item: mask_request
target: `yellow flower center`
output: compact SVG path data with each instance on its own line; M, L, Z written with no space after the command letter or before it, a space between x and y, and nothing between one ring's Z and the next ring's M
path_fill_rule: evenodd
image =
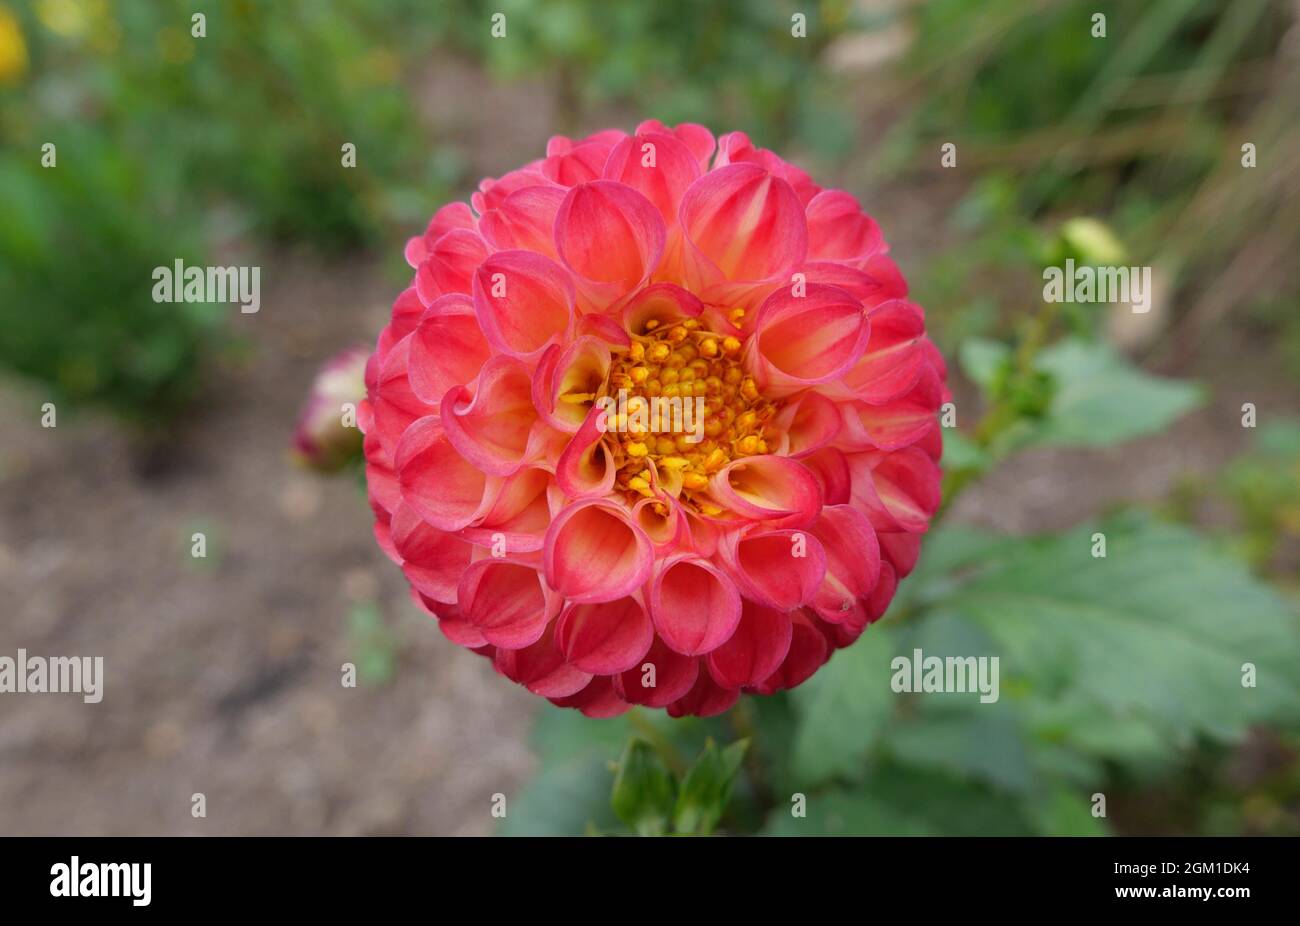
M780 405L763 397L741 363L741 340L706 330L697 319L664 322L648 320L641 334L633 334L630 349L614 356L605 392L612 403L605 434L617 468L616 486L632 500L654 497L648 461L653 461L661 489L677 497L690 508L711 516L724 511L707 496L710 477L735 459L774 451L780 436L772 424Z

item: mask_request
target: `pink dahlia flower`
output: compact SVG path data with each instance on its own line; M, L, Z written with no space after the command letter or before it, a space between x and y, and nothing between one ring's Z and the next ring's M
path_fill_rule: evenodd
M408 578L414 597L452 640L488 657L498 672L552 701L603 718L639 704L681 715L719 714L746 692L769 693L799 685L885 611L899 581L910 572L939 499L941 435L935 413L946 398L945 368L876 224L848 192L822 189L804 172L735 132L717 139L703 126L650 121L630 135L613 129L578 140L552 138L545 157L480 185L469 204L449 203L406 248L414 283L398 297L367 368L368 399L360 414L377 540Z

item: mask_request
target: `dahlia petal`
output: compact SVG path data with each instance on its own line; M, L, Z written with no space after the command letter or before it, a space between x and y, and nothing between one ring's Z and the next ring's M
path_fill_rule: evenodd
M789 650L781 665L756 688L760 694L770 694L783 690L793 689L808 679L826 662L830 655L830 648L827 638L804 612L795 612L792 616L792 635Z
M589 684L593 676L566 661L555 642L555 621L548 624L542 636L531 645L517 649L498 649L493 660L494 666L498 672L538 695L550 698L561 698L576 694Z
M646 329L646 323L653 320L662 325L667 325L686 319L699 317L705 308L697 297L681 287L670 283L656 283L641 289L622 309L622 325L625 331L635 334L642 334Z
M515 358L499 355L487 361L472 387L454 386L444 396L440 405L442 426L450 442L464 458L485 473L498 476L507 476L517 471L524 463L535 443L530 441L538 415L532 400L532 377L527 367Z
M683 142L666 133L639 133L634 136L630 136L614 147L603 169L603 178L621 183L640 193L658 209L666 225L670 226L676 223L680 201L686 190L702 173L698 159Z
M707 560L687 555L680 555L666 561L656 573L649 590L650 612L659 636L670 649L687 656L702 655L716 649L734 633L741 616L741 599L736 587L724 573Z
M521 250L494 253L480 265L473 278L473 300L480 326L489 343L501 352L526 359L534 359L548 346L563 337L571 326L574 301L573 282L565 269L545 256Z
M547 424L569 433L576 433L594 406L594 395L603 388L610 368L611 357L608 345L595 337L588 336L579 338L561 350L554 348L553 361L547 365L545 355L534 382L534 399Z
M852 502L868 519L877 532L905 531L923 534L940 502L940 471L928 455L914 447L888 453L872 452L847 455L847 459L852 477Z
M554 241L555 218L566 194L563 188L556 186L532 186L517 190L505 198L501 205L486 212L479 223L483 236L498 250L522 249L539 253L553 259L558 259Z
M709 493L722 506L744 517L761 520L797 516L812 519L822 504L820 489L816 479L802 464L790 458L766 455L736 459L711 476Z
M444 432L437 418L430 416L418 420L409 427L397 446L396 464L403 503L408 505L423 519L440 530L456 531L480 521L491 508L502 482L482 472L458 453Z
M688 694L701 672L698 658L680 655L669 648L657 637L638 665L612 678L614 689L619 696L627 702L652 708L662 708Z
M533 552L541 549L551 518L547 495L551 475L543 469L525 468L506 478L503 482L492 507L478 526L464 528L459 534L467 541L486 547L503 549L508 554Z
M460 576L471 560L472 546L451 534L440 531L425 522L408 506L402 505L394 512L390 528L393 546L402 558L402 570L411 585L421 594L437 602L454 605Z
M679 220L691 247L729 280L759 281L782 277L803 262L807 248L807 228L802 208L789 184L760 167L750 164L734 164L710 172L694 182L683 197L679 212Z
M410 385L416 396L435 407L453 386L472 382L476 378L491 352L478 324L471 299L462 294L449 294L438 299L424 311L412 335L410 344L409 373Z
M544 635L547 624L559 608L559 599L548 593L537 570L526 563L507 558L486 557L471 563L462 575L459 585L457 606L466 621L475 626L489 643L499 647L517 649L534 643Z
M720 549L723 560L746 598L783 612L790 611L811 601L823 582L827 566L827 559L821 543L814 534L788 529L769 531L742 529L724 537Z
M862 513L847 505L825 507L810 531L820 542L826 557L826 569L824 579L812 599L812 607L820 617L831 623L842 622L857 605L857 599L867 596L878 581L880 569L880 545L875 531Z
M820 284L808 284L802 291L793 286L780 288L763 302L754 321L755 333L749 347L757 363L756 374L774 395L839 378L857 362L867 344L870 326L860 302L845 290Z
M707 170L716 146L716 141L712 133L707 127L692 123L681 123L671 129L658 120L646 120L636 127L637 135L656 134L671 134L689 149L703 172Z
M739 689L725 688L716 684L708 672L699 672L694 686L686 695L669 705L667 709L670 716L677 718L688 716L711 717L725 712L735 705L739 698Z
M426 260L417 268L416 287L421 299L427 304L431 304L441 295L452 293L468 294L471 290L473 273L489 253L487 245L477 232L461 229L452 229L433 245Z
M480 184L479 190L471 198L472 207L481 215L485 215L490 211L500 207L510 195L521 189L538 186L552 186L556 184L538 169L526 168L510 172L498 179L485 179Z
M869 622L873 622L884 614L896 591L899 578L893 567L887 562L882 562L880 578L867 601L866 606Z
M921 546L921 536L917 533L892 532L878 534L881 554L898 578L905 578L912 572L919 558Z
M616 284L620 294L630 291L646 279L655 268L662 254L666 233L665 223L652 202L631 187L609 180L599 180L572 187L561 205L555 221L555 240L558 253L567 267L582 278L600 283Z
M383 361L393 346L403 338L414 330L426 307L419 297L416 287L412 286L403 291L396 299L392 308L389 322L382 331L377 341L376 351L371 360L377 364Z
M877 252L883 243L883 238L878 224L864 212L855 197L843 190L824 190L816 195L807 205L808 253L810 259L822 261L865 259Z
M919 308L908 302L893 300L880 305L869 312L871 330L865 350L859 360L839 381L820 390L837 398L851 398L873 405L882 405L902 397L914 388L926 363L926 353L923 347L924 320Z
M719 687L735 689L757 685L777 670L788 653L792 635L791 615L745 600L739 625L730 639L705 657L710 674Z
M597 675L611 675L633 669L649 651L654 635L653 625L642 604L634 597L624 597L616 600L588 603L570 603L559 616L555 633L556 645L569 663L581 670Z
M838 406L827 397L816 392L808 391L794 399L777 415L775 423L785 436L787 442L782 453L796 459L815 453L830 444L840 432L841 420Z
M604 497L612 491L617 473L613 456L602 438L604 434L604 412L599 408L592 408L578 431L569 442L560 456L556 465L556 483L571 498Z
M550 699L556 706L576 708L587 717L595 719L606 719L618 716L630 709L631 705L618 696L608 676L597 676L582 690L567 697Z
M820 487L824 505L835 505L848 503L851 496L852 477L845 454L836 448L828 447L817 451L806 457L801 458L800 462L812 473Z
M565 187L571 187L593 181L598 179L614 145L598 141L576 145L566 152L548 156L542 164L541 171L548 179Z
M584 603L611 601L628 595L648 580L653 563L653 547L643 531L631 522L628 511L620 505L598 499L577 501L563 510L555 517L547 534L543 550L544 569L548 583L571 602Z
M408 335L389 352L376 375L376 382L368 394L372 413L371 432L387 453L393 454L398 443L411 424L419 418L436 413L436 406L423 402L414 392L408 375L410 351L413 335Z
M836 443L848 449L867 449L892 450L908 446L918 441L938 424L935 416L941 404L942 386L932 368L923 365L914 387L906 394L883 405L872 405L856 400L844 402L841 407L843 429Z

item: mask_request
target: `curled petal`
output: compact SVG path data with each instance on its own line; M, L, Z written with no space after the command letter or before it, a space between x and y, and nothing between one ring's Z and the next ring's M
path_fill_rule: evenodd
M824 505L835 505L848 503L851 495L851 474L844 452L834 448L823 448L799 461L813 474L821 489Z
M666 234L664 222L653 204L636 190L615 181L602 180L579 185L570 190L560 208L555 221L555 239L557 250L565 265L582 278L601 283L616 284L621 292L628 292L645 280L654 269L662 255Z
M843 427L837 443L847 449L867 449L894 450L916 443L938 424L935 417L942 400L942 386L932 368L923 366L914 387L906 394L883 405L872 405L856 400L843 402L840 406Z
M579 603L611 601L628 595L648 580L653 563L653 547L643 531L631 522L628 511L620 505L598 499L578 501L563 510L554 518L545 540L543 559L547 582L568 600Z
M528 251L515 250L498 252L485 260L473 277L473 300L480 326L489 343L501 352L527 359L536 357L550 344L562 338L569 329L573 315L574 293L572 281L565 269L548 258Z
M808 254L811 260L864 260L880 250L883 240L878 224L862 210L856 198L843 190L823 190L808 203L806 211L809 237Z
M705 126L692 123L681 123L671 130L658 120L646 120L636 127L637 135L656 134L671 134L689 149L702 170L707 170L716 146L716 141L711 131Z
M526 366L515 358L498 355L487 362L472 387L454 386L444 396L441 405L441 422L448 439L462 456L484 472L499 476L511 475L522 466L530 451L530 440L538 414L532 400L532 378Z
M581 426L562 452L556 465L556 480L560 488L571 498L604 497L612 491L617 473L613 456L604 440L604 411L599 408L592 408Z
M616 600L587 603L570 603L559 616L556 629L556 645L569 663L583 671L598 675L612 675L632 669L647 654L654 636L653 626L642 604L635 597L624 597Z
M425 403L415 394L408 374L411 368L410 357L413 335L408 335L389 352L375 374L375 383L369 390L369 402L372 416L369 433L374 434L378 443L391 455L399 441L414 420L436 413L436 404Z
M733 461L711 477L709 493L722 506L743 517L760 520L797 516L811 519L822 504L820 489L816 479L802 464L788 457L767 456L745 457Z
M650 538L657 556L681 549L689 549L691 545L691 533L688 520L675 499L668 497L656 497L639 499L632 507L632 519Z
M411 507L422 518L438 529L455 532L480 521L490 511L500 487L500 480L486 475L458 453L444 432L437 418L430 416L413 423L399 442L396 453L396 465L403 502Z
M433 244L454 227L473 230L476 226L475 218L469 206L462 202L452 202L440 208L431 220L423 235L408 240L404 255L411 268L417 268L426 259Z
M497 671L536 694L547 698L561 698L575 694L585 688L592 679L592 675L567 662L555 642L555 625L553 621L547 625L543 634L535 643L519 649L498 649L493 660Z
M653 320L663 326L691 318L698 318L703 311L703 304L692 294L678 285L667 283L656 283L641 290L626 304L622 311L623 326L626 331L637 335L646 331L646 323Z
M705 657L710 675L720 687L733 689L758 685L778 669L789 650L792 634L792 622L789 614L746 600L739 625L730 639Z
M725 536L719 550L724 562L745 596L779 611L790 611L811 601L822 583L826 572L827 560L821 543L814 535L800 530L761 531L743 529Z
M880 304L870 312L871 331L864 351L858 361L839 381L823 391L836 397L857 399L870 405L882 405L902 397L914 388L927 361L924 346L924 318L918 306L899 300Z
M891 532L879 534L881 555L893 569L898 578L905 578L912 572L919 558L921 545L921 535L914 533L905 533Z
M480 184L479 191L470 198L474 209L482 216L494 209L499 208L510 195L521 189L538 186L552 186L556 184L539 170L530 167L511 172L498 179L485 179Z
M734 706L739 697L739 689L725 688L715 683L708 672L700 671L694 685L686 695L669 705L667 709L670 716L677 718L689 716L711 717L722 713Z
M693 687L700 673L699 659L681 655L671 650L657 637L639 665L613 677L614 688L621 698L630 703L655 708L661 708L685 696Z
M892 260L883 254L877 254L865 261L861 267L836 262L814 261L804 264L799 270L807 283L820 283L839 287L849 292L867 308L871 308L891 300L904 298L908 291L906 281Z
M814 674L829 659L830 649L827 638L823 633L803 611L792 614L792 635L788 653L777 670L760 684L757 689L760 694L771 694L777 691L795 688Z
M600 140L577 145L562 153L557 153L547 157L541 167L543 175L553 182L568 187L590 182L598 179L613 147L610 143Z
M684 196L679 212L681 226L692 248L729 280L767 280L780 277L803 262L807 248L807 228L802 208L789 184L754 164L735 164L712 171L693 183Z
M589 684L580 691L567 697L550 699L556 706L576 708L587 717L595 719L606 719L618 716L632 707L614 691L610 676L595 676Z
M880 547L875 530L863 514L847 505L825 507L810 530L818 539L825 552L827 565L824 578L812 600L812 607L821 618L831 623L839 623L849 618L854 610L860 607L858 600L868 595L878 580L880 568Z
M465 528L460 533L467 541L509 554L533 552L541 549L551 519L547 495L550 476L547 471L537 468L524 468L504 480L492 507L478 526Z
M558 258L554 242L554 228L556 216L566 194L563 188L556 186L531 186L517 190L506 197L500 206L487 212L479 223L483 236L498 250L520 249L537 252L553 259Z
M490 349L479 327L471 299L463 294L449 294L438 299L425 310L411 337L409 378L412 390L422 401L436 405L452 386L473 382L490 355Z
M760 380L778 392L788 392L838 378L857 362L867 344L870 326L860 302L845 290L821 284L809 284L802 288L791 286L777 290L760 307L754 323L755 335L749 346L756 360Z
M437 602L455 604L460 575L469 564L472 552L471 545L451 534L438 530L422 520L409 506L401 505L394 514L391 525L391 538L393 546L402 558L402 570L411 585L421 594Z
M928 455L914 447L887 453L872 452L848 455L847 459L852 476L852 504L867 517L878 532L904 531L922 533L928 529L929 522L940 502L940 471Z
M775 423L786 438L783 454L795 458L806 457L831 444L839 432L841 425L840 412L835 403L825 396L808 390L785 406L775 419Z
M608 344L595 337L587 336L579 338L565 348L551 347L539 367L533 388L534 401L548 424L568 433L576 433L594 406L597 393L601 391L607 378L611 362L611 356ZM555 352L551 361L547 362L551 351Z
M705 654L715 649L731 637L740 619L741 599L736 587L722 571L706 560L686 555L668 559L658 570L650 587L649 596L651 615L659 635L667 646L678 653L689 656Z
M548 593L537 570L526 563L507 558L485 557L474 562L464 571L459 584L457 606L467 621L476 627L487 641L495 646L516 649L530 645L540 639L559 607L559 599Z
M670 226L677 221L678 209L683 193L702 173L698 159L685 144L673 136L661 133L639 134L625 139L614 147L603 169L603 175L606 179L619 182L641 193L658 209L665 223Z
M452 293L468 294L471 290L472 277L475 270L488 255L488 247L477 232L461 229L453 229L437 241L431 249L428 257L418 268L416 278L416 288L422 301L429 306L441 295Z

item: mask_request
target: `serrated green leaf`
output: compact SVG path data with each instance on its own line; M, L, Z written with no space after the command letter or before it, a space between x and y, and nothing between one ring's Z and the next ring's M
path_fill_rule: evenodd
M1300 726L1300 693L1294 668L1300 664L1300 619L1275 593L1210 544L1189 531L1140 517L1127 517L1053 537L1002 544L970 582L949 588L942 605L981 624L1002 648L1001 682L1022 678L1029 696L1061 700L1078 699L1109 716L1143 718L1172 743L1187 742L1198 733L1222 740L1238 739L1250 724L1272 720ZM1094 559L1092 535L1098 529L1107 536L1107 557ZM1242 687L1244 664L1256 665L1258 687Z
M719 751L713 741L709 740L700 756L683 778L674 813L674 829L680 834L706 835L710 834L725 810L730 799L732 788L749 744L749 740L740 740Z
M1036 367L1054 377L1055 389L1048 414L1017 438L1017 445L1108 446L1162 430L1203 400L1202 390L1192 383L1152 376L1135 367L1107 345L1071 338L1050 346L1039 355Z
M655 749L644 740L633 738L628 743L618 764L611 797L611 805L618 818L642 836L664 835L674 811L676 784Z

